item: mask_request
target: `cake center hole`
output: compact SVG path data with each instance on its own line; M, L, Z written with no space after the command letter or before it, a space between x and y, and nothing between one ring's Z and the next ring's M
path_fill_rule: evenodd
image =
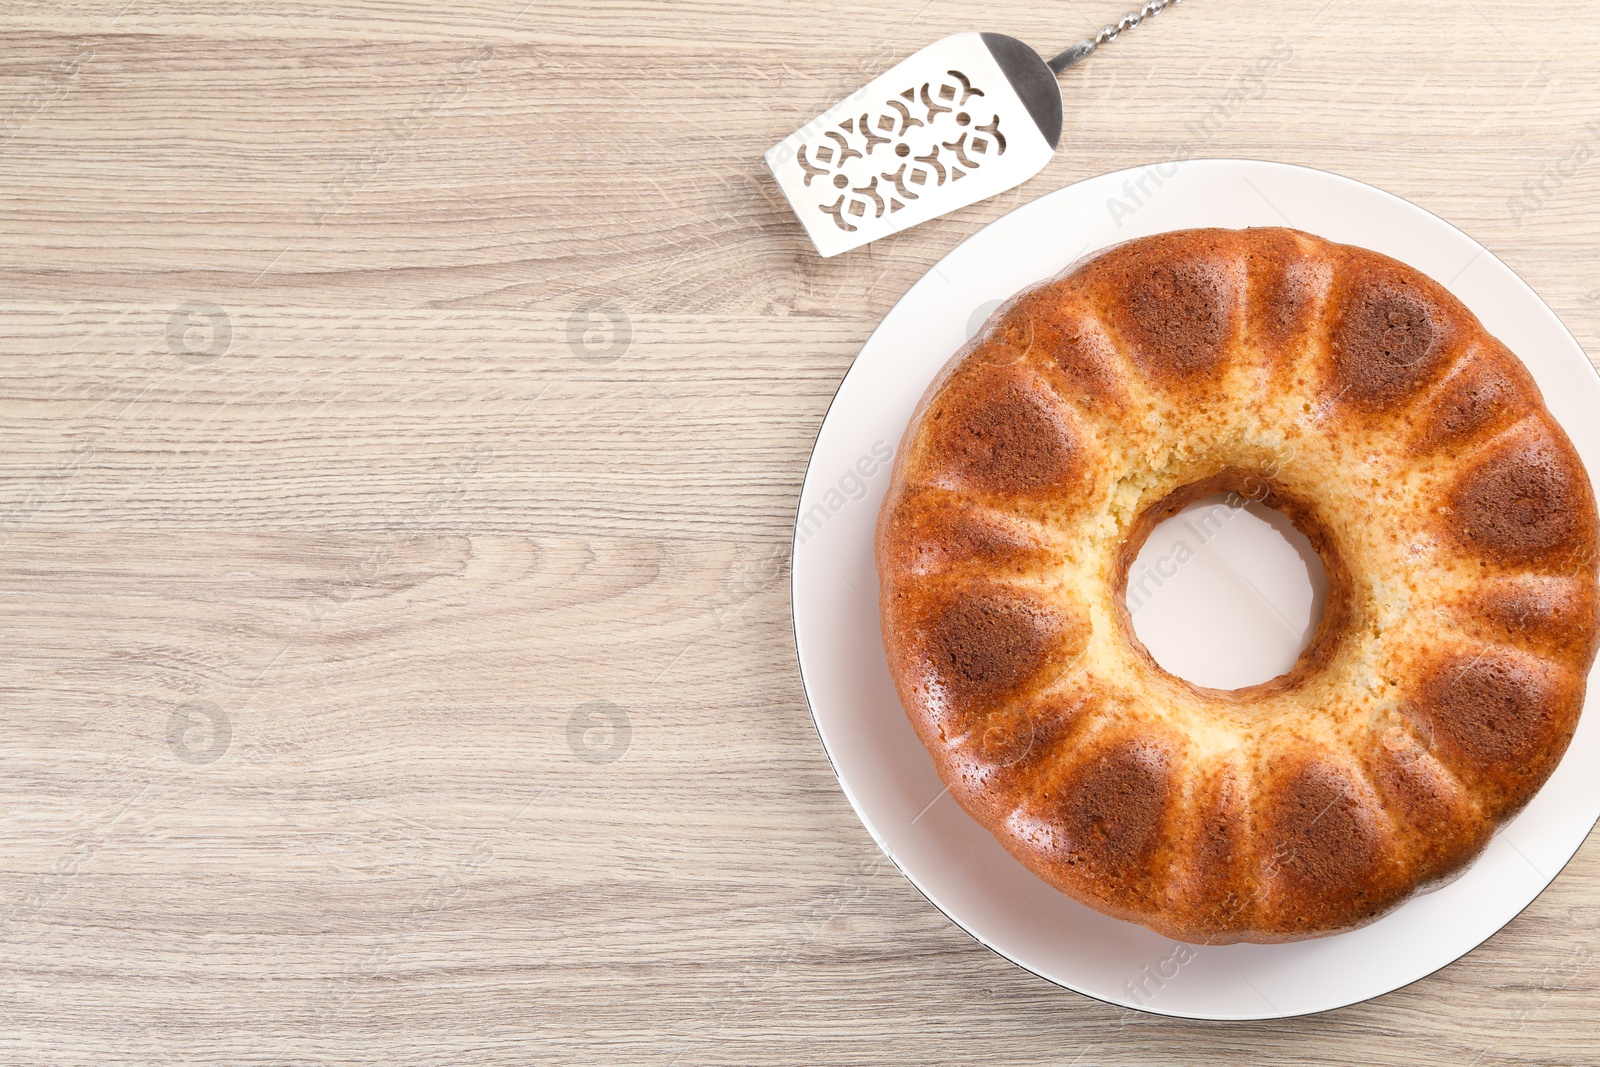
M1194 501L1153 529L1129 570L1125 598L1136 635L1161 668L1198 686L1228 690L1260 684L1288 672L1314 635L1322 615L1328 584L1320 557L1311 543L1283 514L1261 504L1220 493Z

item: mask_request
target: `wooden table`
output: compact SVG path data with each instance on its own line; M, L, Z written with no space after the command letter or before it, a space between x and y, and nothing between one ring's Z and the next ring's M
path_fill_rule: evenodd
M0 747L0 1062L71 1064L527 1063L1592 1064L1600 1060L1600 851L1590 844L1527 912L1458 964L1383 999L1310 1019L1234 1026L1132 1016L1037 980L970 941L883 861L830 774L801 697L785 582L795 503L813 437L837 383L880 316L938 256L1010 208L1084 176L1190 155L1270 158L1339 171L1403 195L1466 229L1529 280L1591 351L1600 351L1599 10L1582 3L1197 0L1165 14L1065 76L1065 148L1043 173L1016 191L837 260L817 259L763 173L762 150L919 44L968 28L1008 32L1049 50L1122 13L1129 0L977 4L461 0L452 4L63 0L0 12L0 289L4 347L0 463Z

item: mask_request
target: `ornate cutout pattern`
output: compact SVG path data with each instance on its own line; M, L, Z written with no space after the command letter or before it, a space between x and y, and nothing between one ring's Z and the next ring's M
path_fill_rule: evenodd
M893 214L931 189L959 180L1007 150L998 115L986 106L985 93L960 70L948 70L945 78L916 85L885 101L876 113L869 109L838 124L798 150L795 158L805 173L804 185L810 187L814 179L840 190L836 200L818 207L846 232L856 232L855 221Z

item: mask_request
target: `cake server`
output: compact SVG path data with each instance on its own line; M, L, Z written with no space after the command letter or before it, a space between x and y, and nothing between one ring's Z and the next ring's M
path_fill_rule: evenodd
M1149 0L1143 7L1047 61L1023 41L1001 34L971 32L946 37L921 49L794 132L765 153L764 160L821 256L836 255L1012 188L1040 171L1055 153L1062 127L1062 102L1056 76L1128 30L1181 0Z

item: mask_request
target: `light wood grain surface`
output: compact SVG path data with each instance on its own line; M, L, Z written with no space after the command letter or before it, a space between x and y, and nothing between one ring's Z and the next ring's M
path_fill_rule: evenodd
M1212 1026L1129 1014L1045 984L974 944L880 858L828 770L801 696L788 613L788 543L809 448L834 388L878 318L938 256L1010 208L1077 179L1128 165L1201 155L1276 159L1335 170L1410 198L1481 240L1539 290L1590 352L1600 352L1599 8L1583 3L1189 0L1066 75L1063 151L1017 191L835 260L818 260L760 168L761 151L899 57L949 32L994 29L1052 50L1124 12L1129 0L831 3L606 0L62 1L0 4L0 926L0 1062L22 1064L1037 1063L1062 1064L1593 1064L1600 1061L1600 852L1592 841L1525 914L1456 965L1380 1000L1305 1020Z

